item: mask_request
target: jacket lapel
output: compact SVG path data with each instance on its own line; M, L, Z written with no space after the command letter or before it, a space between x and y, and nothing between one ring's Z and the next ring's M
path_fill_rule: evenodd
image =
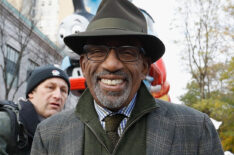
M98 118L98 115L94 107L93 98L88 88L87 88L83 94L82 95L78 102L78 104L76 108L76 114L79 118L93 133L101 144L106 148L110 148L112 147L111 143L108 142L109 140Z
M153 155L151 154L158 155L169 155L170 153L171 148L173 140L175 127L175 122L174 122L167 117L166 118L167 108L163 106L160 106L160 108L158 108L153 112L148 115L147 120L147 125L146 142L146 146L147 146L146 150L146 154L148 154ZM156 99L156 103L161 101Z
M166 117L167 109L166 107L162 106L160 106L158 102L161 102L158 100L153 98L153 97L148 91L144 84L142 84L141 87L138 92L137 102L136 105L140 105L141 108L139 108L140 112L143 108L144 113L148 113L147 118L146 144L146 154L163 155L167 155L170 153L171 147L173 140L174 135L175 123L168 118ZM93 105L93 98L90 93L88 89L86 89L86 90L80 98L76 108L76 114L85 124L89 124L93 122L97 118ZM138 113L138 108L135 107L133 113ZM136 117L138 117L133 115L130 121ZM91 115L90 114L91 110L93 114ZM103 131L101 131L101 134L103 134ZM93 116L94 113L95 116Z
M146 154L150 155L154 154L155 155L169 155L170 153L171 148L173 140L175 127L175 122L172 121L167 115L168 110L166 106L159 106L163 104L160 100L154 98L150 93L144 84L142 82L142 84L138 92L136 103L130 118L128 124L133 120L134 120L141 115L145 114L147 118L146 135Z

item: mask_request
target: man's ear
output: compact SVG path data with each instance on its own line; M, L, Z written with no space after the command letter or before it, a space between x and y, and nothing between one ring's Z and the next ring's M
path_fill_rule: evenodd
M28 99L32 99L33 97L33 92L30 92L28 95Z
M80 61L79 59L81 69L84 76L85 78L85 69L86 65L85 61L87 61L84 55L82 54L80 57Z
M144 57L143 60L143 65L142 72L145 77L149 72L151 64L151 59L147 57Z

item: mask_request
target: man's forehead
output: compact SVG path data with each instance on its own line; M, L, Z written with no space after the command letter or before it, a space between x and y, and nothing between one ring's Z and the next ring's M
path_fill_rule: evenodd
M67 85L65 80L59 77L54 77L47 79L42 83L47 84L58 84L58 82L61 82L65 84L66 85Z
M104 45L108 45L113 46L113 45L117 46L122 45L134 45L141 46L141 43L139 39L131 37L101 37L103 38L99 37L101 38L97 38L89 39L87 42L87 44L93 44Z

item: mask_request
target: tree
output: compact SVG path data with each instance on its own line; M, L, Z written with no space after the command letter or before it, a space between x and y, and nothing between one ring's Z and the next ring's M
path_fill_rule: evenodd
M210 97L206 99L202 99L200 98L199 87L196 82L193 81L187 84L187 92L183 95L180 98L182 102L194 108L207 114L214 119L222 122L222 124L219 129L218 131L221 139L224 150L228 150L232 152L234 152L234 124L233 120L234 116L234 78L233 80L234 74L234 57L226 64L217 64L212 67L213 71L213 74L209 75L212 76L217 77L215 84L220 83L220 86L210 92Z
M38 37L39 30L36 27L40 17L39 16L36 20L35 16L34 3L27 3L27 8L25 5L21 5L17 10L13 7L5 0L0 0L0 75L3 82L1 85L1 90L3 87L4 91L1 91L2 95L4 93L3 99L10 100L15 100L16 95L17 93L26 81L26 78L20 78L22 69L27 70L27 68L39 66L40 64L44 64L55 63L55 60L61 60L62 57L58 53L54 54L54 48L56 51L56 47L45 49L48 45L49 40L41 41L45 38ZM39 63L29 67L25 65L26 58L30 57L38 58ZM8 46L10 41L14 46ZM41 52L46 50L46 56L45 53ZM14 48L17 47L17 50Z
M233 79L234 75L234 57L232 57L231 61L229 63L227 68L222 74L220 78L220 80L225 82L225 88L228 92L226 93L234 93L234 77Z
M227 91L226 91L225 95L222 96L222 100L229 104L230 106L230 108L223 113L227 113L227 117L225 117L221 120L223 120L223 124L220 128L220 138L221 136L223 146L225 150L229 150L232 152L234 152L234 124L233 120L234 116L234 78L234 58L233 56L230 62L229 61L228 67L222 75L220 79L220 80L224 81L225 85L226 86L224 86Z
M0 25L0 29L1 37L0 42L1 54L3 57L3 63L1 66L2 74L4 83L5 93L5 99L9 99L9 95L12 90L13 97L13 99L16 93L19 89L25 82L26 79L17 83L20 69L22 64L22 58L26 55L27 55L26 49L30 41L33 34L33 31L36 25L36 21L32 15L31 17L31 12L25 12L25 16L22 15L23 7L21 8L17 14L13 14L6 11L4 7L1 7L0 12L1 12L0 17L1 24ZM7 46L7 42L13 38L16 40L19 47L19 51L17 53L14 57L15 65L12 65L12 60L9 60L9 54L12 54L9 52L10 48L13 50L15 50L11 47ZM9 27L9 22L15 18L19 20L14 20L14 30L10 30L11 32L8 31ZM24 22L26 17L28 18L29 24L26 26ZM1 1L2 5L6 1Z
M184 2L179 9L179 13L182 20L183 26L180 26L183 32L185 40L181 40L182 45L184 45L183 57L182 57L193 79L199 87L200 99L205 99L210 97L210 93L215 87L214 81L216 81L215 76L212 76L214 69L211 68L216 66L215 65L219 63L223 64L223 62L228 61L233 54L230 47L233 47L233 31L226 33L230 30L234 30L222 24L228 21L233 21L230 16L225 16L225 20L223 17L225 13L223 9L227 2L223 3L219 0L187 0L181 2ZM226 57L227 54L230 57Z
M177 2L181 4L179 10L178 14L181 20L180 20L183 26L180 26L185 39L178 42L184 47L182 59L191 75L192 79L187 85L187 92L183 95L180 98L183 103L207 114L211 117L217 120L222 121L222 125L218 131L221 139L224 150L228 150L234 152L234 125L233 121L234 113L234 83L233 75L234 65L234 56L232 50L234 46L233 42L234 30L233 26L234 24L233 14L234 14L233 10L234 6L233 1L229 0L222 1L220 0L186 0Z

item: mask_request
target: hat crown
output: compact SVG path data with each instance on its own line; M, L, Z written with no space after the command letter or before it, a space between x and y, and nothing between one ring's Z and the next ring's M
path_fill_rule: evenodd
M122 37L122 39L127 39L123 37L129 37L138 39L141 43L144 50L145 50L145 55L151 59L152 63L159 59L163 55L165 51L165 47L161 40L154 35L148 34L147 29L147 24L146 19L142 12L133 4L127 0L102 0L101 4L100 4L96 14L90 22L86 30L86 31L71 35L64 38L64 41L67 46L77 54L83 54L84 50L83 48L90 40L95 39L101 39L107 37Z
M26 94L25 94L27 99L28 98L28 94L31 92L39 85L44 81L50 78L60 78L64 80L66 82L69 89L70 91L70 84L68 75L64 71L57 67L53 65L44 65L46 66L41 66L31 71L27 80ZM69 94L69 91L68 92Z
M137 7L127 0L102 0L101 4L100 4L96 14L92 20L90 22L86 30L87 31L99 30L104 29L118 29L131 31L147 33L147 25L145 17Z

